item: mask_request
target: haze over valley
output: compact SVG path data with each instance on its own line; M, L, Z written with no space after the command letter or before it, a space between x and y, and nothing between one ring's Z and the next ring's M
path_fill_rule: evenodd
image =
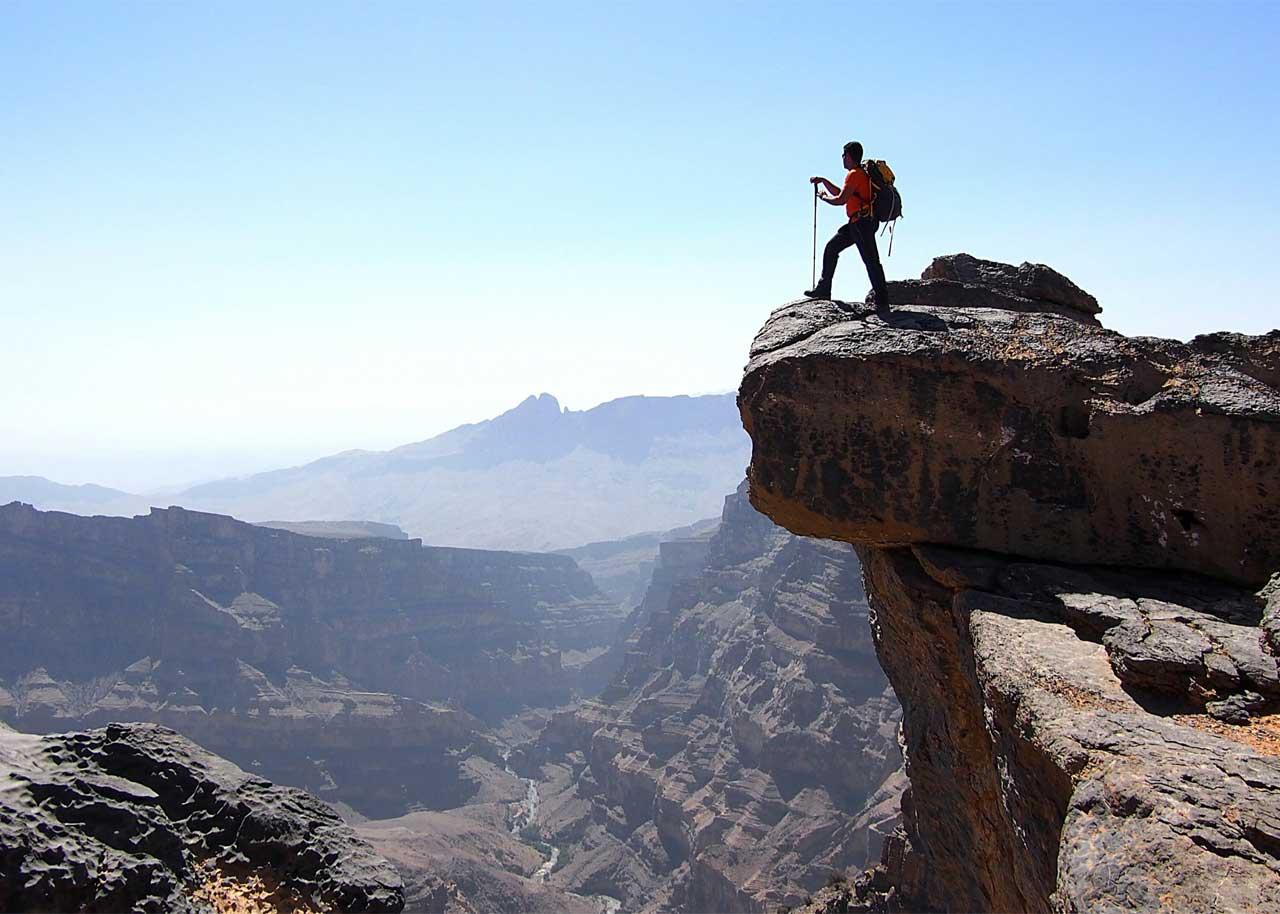
M716 515L723 494L735 488L750 455L732 394L691 397L627 397L580 412L563 410L553 396L541 393L494 418L459 427L432 438L383 452L350 451L297 467L206 483L155 499L95 486L65 486L35 477L0 477L0 502L20 500L46 510L133 516L160 502L252 521L365 521L392 525L427 543L481 548L539 550L560 549L677 527Z

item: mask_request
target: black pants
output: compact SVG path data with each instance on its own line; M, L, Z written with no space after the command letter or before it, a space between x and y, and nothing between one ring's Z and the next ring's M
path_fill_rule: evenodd
M885 276L878 252L876 238L879 222L872 218L862 218L841 226L824 248L822 282L829 290L840 253L850 247L856 245L866 268L876 299L877 306L882 308L888 306L888 296Z

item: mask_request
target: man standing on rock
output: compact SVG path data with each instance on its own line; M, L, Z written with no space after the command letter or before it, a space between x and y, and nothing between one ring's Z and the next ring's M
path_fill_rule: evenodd
M846 144L843 148L843 163L847 173L842 189L824 177L814 176L810 180L821 199L832 205L845 205L848 221L838 229L824 249L822 275L814 289L806 291L805 295L810 298L831 299L832 281L840 253L850 247L856 245L866 267L871 284L875 308L879 312L887 311L889 305L886 281L876 242L876 233L880 225L873 215L871 181L862 165L864 147L857 141ZM819 183L825 185L826 193L817 192L816 187Z

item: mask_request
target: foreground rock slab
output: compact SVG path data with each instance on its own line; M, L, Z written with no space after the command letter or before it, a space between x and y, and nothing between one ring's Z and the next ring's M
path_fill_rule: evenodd
M48 736L21 735L0 723L0 910L212 912L211 899L249 884L278 898L280 909L398 912L404 904L400 877L326 805L299 790L274 786L203 750L169 730L151 724L113 725L94 731Z

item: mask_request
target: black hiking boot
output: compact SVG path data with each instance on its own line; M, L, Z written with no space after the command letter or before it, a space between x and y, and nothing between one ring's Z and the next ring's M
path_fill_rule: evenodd
M883 297L873 290L866 296L865 303L873 307L875 313L882 316L889 313L890 309L889 303L886 296Z
M805 291L804 296L809 299L816 299L831 300L831 287L829 282L819 281L813 289Z

